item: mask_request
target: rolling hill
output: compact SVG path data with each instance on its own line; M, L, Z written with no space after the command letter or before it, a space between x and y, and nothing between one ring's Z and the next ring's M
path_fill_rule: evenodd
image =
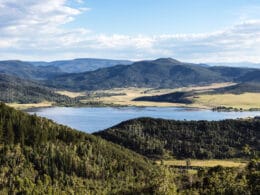
M260 71L258 68L257 70L251 71L243 75L239 78L236 80L239 82L251 82L260 83Z
M112 67L99 69L95 71L75 74L71 74L59 76L47 82L51 86L56 86L56 87L74 90L87 90L106 89L122 87L132 87L173 88L183 86L205 84L216 82L230 81L232 78L223 77L220 73L213 71L208 67L195 64L183 63L173 59L165 58L167 59L159 59L152 61L144 61L136 62L130 65L119 65Z
M133 150L148 157L155 158L162 158L173 157L181 159L190 158L209 159L214 158L220 159L246 157L246 155L243 151L243 146L249 146L251 155L252 153L259 154L260 150L260 120L234 120L212 121L180 121L146 118L140 118L123 122L102 132L93 133L107 140L118 144Z
M141 101L160 102L178 103L185 104L190 104L194 102L194 98L198 98L201 95L213 95L226 94L233 94L254 93L260 93L260 82L244 82L225 87L218 88L213 90L205 91L179 91L171 93L164 94L162 95L148 96L144 96L133 99L135 101Z
M118 64L125 65L131 64L133 62L126 60L118 60L104 59L84 58L79 58L81 59L65 60L56 61L48 62L29 62L32 64L36 66L47 66L56 67L60 69L62 71L68 73L77 73L89 71L93 71L100 68L110 67Z
M260 82L243 82L235 85L222 88L215 89L214 91L208 93L212 94L229 93L234 94L251 93L260 93ZM252 76L250 79L250 80L254 80Z
M0 103L0 193L3 194L139 194L143 193L150 194L168 194L174 184L166 185L167 178L163 176L158 166L154 165L147 159L129 150L89 134L83 133L55 123L49 120L15 110ZM161 190L161 184L165 187Z
M58 94L54 92L54 90L47 87L45 87L36 82L31 81L18 78L13 76L9 76L4 74L0 74L0 101L8 103L37 103L45 101L60 103L73 104L71 103L76 102L76 100L63 95Z

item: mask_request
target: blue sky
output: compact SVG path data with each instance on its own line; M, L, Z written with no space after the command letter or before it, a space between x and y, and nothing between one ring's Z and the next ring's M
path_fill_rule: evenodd
M260 0L147 0L86 0L40 0L0 0L0 59L43 60L49 61L53 60L88 57L141 60L142 59L153 59L163 57L170 57L185 61L198 62L239 62L243 61L260 62Z
M246 17L251 18L260 17L260 13L253 13L253 10L246 10L253 6L260 5L260 1L240 0L160 0L111 0L107 1L101 0L93 0L86 3L92 10L83 14L76 19L79 19L70 26L79 27L83 26L100 33L118 33L135 35L136 34L147 34L149 35L171 33L199 33L215 31L240 22L240 17Z

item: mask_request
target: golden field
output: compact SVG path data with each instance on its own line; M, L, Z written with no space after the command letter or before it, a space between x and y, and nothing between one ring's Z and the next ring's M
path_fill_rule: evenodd
M162 102L138 101L133 101L133 99L144 96L148 96L161 95L178 91L199 91L197 92L207 91L218 88L234 85L234 83L217 83L210 85L206 86L186 87L179 88L173 89L163 89L141 88L133 88L135 87L127 88L119 88L107 90L100 90L93 92L93 94L97 93L97 94L101 93L110 94L120 94L118 95L114 95L107 97L95 97L84 100L81 102L96 101L102 102L105 104L112 104L124 106L146 106L167 107L171 106L186 107L192 107L209 108L209 106L201 104L196 103L187 105L187 104L172 103Z
M212 167L220 165L220 166L227 167L243 167L247 165L247 162L238 161L232 160L198 160L196 159L192 160L191 158L190 162L190 166L197 167ZM163 163L164 165L175 166L186 166L186 160L164 160ZM157 163L161 163L159 160Z
M36 108L45 107L49 107L53 106L54 102L50 102L44 101L46 102L34 103L27 104L13 103L8 103L7 105L19 110L25 110L31 108Z
M199 97L195 99L194 98L195 104L202 105L208 107L215 107L220 106L231 107L240 109L241 108L246 110L252 108L260 108L260 93L246 93L242 94L238 94L240 95L232 94L226 94L206 95L199 95Z
M186 104L174 103L162 102L140 101L133 101L133 99L144 96L150 96L161 95L178 91L193 92L205 92L224 87L233 85L236 83L216 83L206 86L196 86L186 87L171 89L163 89L141 88L129 87L131 88L117 88L108 90L86 91L79 92L63 91L56 91L56 93L67 96L73 98L80 97L84 97L81 101L82 103L95 102L101 103L105 105L128 106L139 106L172 107L184 107L197 108L210 109L221 106L230 107L239 109L248 110L252 108L260 109L260 93L247 93L236 95L238 94L216 94L212 95L208 94L200 94L195 97L188 97L194 102L191 104ZM13 103L9 105L18 109L25 109L37 107L46 107L53 106L55 102L43 102L35 104L23 104Z

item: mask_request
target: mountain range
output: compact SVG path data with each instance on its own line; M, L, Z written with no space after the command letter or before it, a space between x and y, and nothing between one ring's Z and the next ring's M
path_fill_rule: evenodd
M221 66L236 67L243 67L254 68L258 68L259 70L260 66L260 63L244 62L221 62L219 63L208 63L209 65L214 66Z
M174 88L186 86L212 84L210 83L223 82L240 82L246 80L248 83L250 80L254 81L258 79L259 69L247 68L221 67L212 67L199 64L184 63L170 58L162 58L151 61L142 61L136 62L130 65L118 65L106 68L99 69L94 71L79 73L61 75L47 81L46 84L53 87L61 88L71 90L90 90L105 89L129 87L167 88Z
M48 62L28 62L36 66L50 66L59 68L62 72L69 73L76 73L88 71L92 71L100 68L104 68L109 67L120 64L123 65L127 65L132 63L131 61L125 60L119 60L105 59L85 58L81 58L77 59L69 60L64 60Z
M260 83L260 70L253 68L223 67L225 66L210 66L203 64L195 64L182 62L169 58L162 58L155 60L134 62L117 60L95 59L78 59L61 61L47 62L27 62L15 60L4 61L0 61L0 73L3 74L29 80L38 81L38 84L44 85L53 88L70 90L74 91L108 89L115 88L134 87L157 88L174 88L188 86L205 85L220 82L250 83L251 82Z
M49 79L56 76L68 73L76 73L80 72L91 71L101 68L113 66L119 64L131 64L131 61L123 60L98 59L86 58L81 58L83 59L78 59L48 62L29 62L17 60L12 60L0 61L0 73L16 76L21 78L37 80Z

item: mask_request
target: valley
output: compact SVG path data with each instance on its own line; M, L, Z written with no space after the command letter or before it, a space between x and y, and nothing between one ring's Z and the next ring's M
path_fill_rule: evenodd
M0 156L1 164L0 169L1 173L0 178L1 183L0 192L4 194L9 193L50 193L59 194L68 192L82 194L90 193L95 194L123 194L131 193L140 194L144 193L153 194L182 194L188 192L203 194L207 194L213 191L218 191L247 192L254 194L258 189L258 184L253 178L258 178L259 170L259 162L257 158L259 151L259 119L212 121L180 121L143 118L127 121L105 130L91 135L70 128L63 125L59 125L50 120L18 111L0 103Z
M200 64L186 63L170 58L161 58L155 60L134 62L99 59L79 59L46 63L42 62L0 61L0 73L2 72L0 83L0 88L2 85L2 93L0 96L0 100L18 108L25 108L41 106L46 106L41 102L52 102L52 106L58 105L63 106L110 106L114 107L123 106L135 106L182 107L225 110L256 110L260 109L259 99L260 89L260 85L258 80L259 70L252 68L220 67L205 66ZM93 62L93 67L89 69L86 68ZM14 66L19 67L14 71L8 71L13 69ZM114 65L117 63L122 63L119 65ZM69 72L65 71L66 67ZM183 97L179 96L183 93Z
M201 64L185 63L169 58L138 62L90 59L80 59L50 62L0 61L0 101L5 103L0 103L0 159L2 163L0 167L0 193L44 194L48 193L59 194L70 192L76 194L171 194L208 194L212 192L248 192L252 194L258 190L258 184L251 178L259 178L259 137L260 93L259 70L251 68L212 67Z
M147 106L164 107L185 107L190 108L211 109L219 107L230 107L234 110L256 110L260 109L260 92L250 93L226 93L224 94L219 92L213 94L214 90L218 91L220 89L227 87L235 86L235 83L214 83L214 84L203 86L185 87L173 89L164 89L142 88L118 88L114 89L104 90L90 91L88 98L82 98L81 101L82 103L95 102L100 102L105 105L112 106L132 106L143 107ZM192 102L188 103L183 103L166 101L162 100L156 101L149 101L145 99L141 101L136 101L136 99L144 97L148 97L159 96L166 94L174 93L175 92L179 92L192 93L187 98ZM61 93L59 91L58 93L72 97L77 97L87 95L83 92L75 92L65 91Z
M253 195L260 195L260 13L260 0L240 0L236 1L218 0L213 1L203 0L192 1L168 0L161 1L155 0L94 1L82 0L0 0L0 195Z

